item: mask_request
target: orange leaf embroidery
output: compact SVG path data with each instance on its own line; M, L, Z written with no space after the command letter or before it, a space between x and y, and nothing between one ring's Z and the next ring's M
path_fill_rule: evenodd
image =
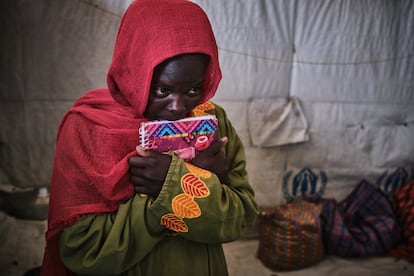
M207 197L210 193L209 189L208 188L203 181L200 180L197 176L192 173L189 173L184 175L181 179L181 185L184 192L189 195L200 198L205 197Z
M196 116L201 116L206 115L205 111L207 110L211 110L215 108L215 107L210 101L206 102L197 106L196 107L193 111L195 117Z
M183 193L178 195L173 199L172 204L172 208L175 214L180 217L185 218L195 218L200 216L201 215L201 211L198 205L191 196Z
M179 217L173 214L166 214L161 217L161 221L160 223L167 228L172 230L176 232L188 232L188 228L184 221Z
M211 172L208 171L201 168L195 166L189 163L185 163L185 164L189 171L199 177L208 178L212 177L211 176Z

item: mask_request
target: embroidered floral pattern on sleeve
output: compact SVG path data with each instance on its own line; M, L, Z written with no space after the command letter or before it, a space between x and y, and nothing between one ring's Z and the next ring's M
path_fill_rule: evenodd
M210 195L210 191L206 184L200 178L210 178L212 174L208 171L200 168L188 163L184 163L190 172L181 177L181 186L183 193L179 194L172 199L172 207L173 213L166 214L161 217L161 225L176 232L188 232L188 227L184 220L185 219L193 219L201 216L201 210L194 198L203 198Z
M210 178L211 176L211 172L207 170L202 169L189 163L185 163L187 168L188 168L190 172L200 177L205 178Z
M195 109L193 109L193 112L194 116L203 116L208 114L204 111L215 109L214 103L213 105L210 101L208 101L195 107Z

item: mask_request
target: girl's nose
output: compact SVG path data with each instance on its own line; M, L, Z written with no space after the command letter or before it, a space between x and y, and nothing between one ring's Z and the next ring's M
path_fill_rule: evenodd
M168 111L178 117L180 117L185 116L186 112L186 108L184 100L182 96L178 95L172 95L171 100L168 106Z

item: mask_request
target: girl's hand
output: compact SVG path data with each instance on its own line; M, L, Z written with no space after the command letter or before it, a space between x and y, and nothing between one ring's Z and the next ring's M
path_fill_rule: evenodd
M198 153L196 157L188 162L196 166L210 171L216 174L219 178L222 183L226 183L228 177L227 175L229 170L227 160L222 149L226 145L228 141L228 137L224 137L219 140L217 140L211 143L210 147Z
M135 192L148 195L156 198L159 194L161 190L170 165L171 160L171 156L164 154L158 152L154 150L145 150L138 146L136 149L137 153L137 156L131 157L128 161L130 167L129 171L130 175L130 180L135 188Z

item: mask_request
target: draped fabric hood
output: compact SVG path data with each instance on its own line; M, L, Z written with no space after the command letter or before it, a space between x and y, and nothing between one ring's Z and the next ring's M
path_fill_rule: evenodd
M131 105L140 117L144 113L147 101L154 67L165 60L174 56L186 53L201 53L209 55L211 59L207 72L203 102L213 97L221 78L221 73L218 61L218 53L215 38L209 21L205 13L195 4L188 1L164 0L156 1L135 1L127 10L121 22L113 56L107 79L108 86L113 97L122 105Z

